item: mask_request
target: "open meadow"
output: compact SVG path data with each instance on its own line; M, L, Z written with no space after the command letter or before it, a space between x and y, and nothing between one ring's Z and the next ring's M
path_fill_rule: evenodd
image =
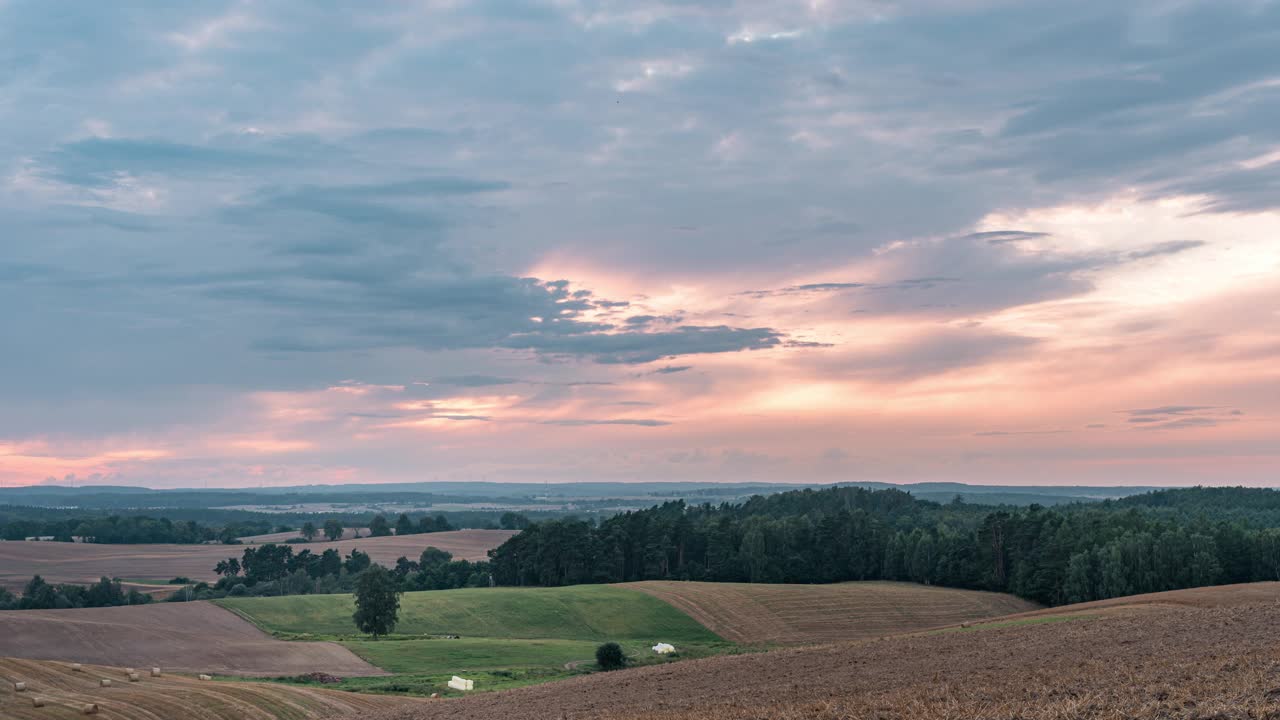
M477 679L477 689L496 689L567 677L594 663L594 649L603 641L618 641L631 656L644 663L662 660L650 650L656 642L672 642L680 651L677 657L688 658L734 651L735 647L676 608L656 598L617 586L585 585L560 588L481 588L407 593L402 597L399 621L392 636L374 641L356 633L351 623L352 601L350 595L317 595L274 598L228 598L217 602L278 637L293 640L336 641L376 666L397 676L346 681L344 688L385 692L440 692L453 673L467 671Z
M140 545L10 541L0 543L0 586L17 592L37 573L52 583L90 584L103 576L128 579L137 585L152 584L157 590L170 578L181 577L209 581L217 579L212 569L218 561L239 556L247 546L215 544L193 545L171 544L144 544ZM346 555L354 548L369 554L373 562L392 567L401 555L415 560L426 547L435 547L453 554L456 559L486 560L488 551L504 542L514 531L476 529L412 535L354 539L331 542L314 542L297 545L296 549L307 549L318 555L331 547Z

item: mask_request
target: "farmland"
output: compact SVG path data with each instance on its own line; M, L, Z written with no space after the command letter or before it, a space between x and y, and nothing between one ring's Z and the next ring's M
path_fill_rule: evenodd
M641 582L617 586L644 592L672 604L727 640L749 644L803 644L872 638L1033 610L1039 606L1006 594L961 590L895 582L855 582L826 585L778 585L739 583Z
M607 640L647 638L706 642L720 640L715 634L665 602L618 586L587 585L558 588L485 588L407 593L402 598L397 635L460 635L464 637L493 637L535 639ZM311 595L276 598L230 598L218 601L266 630L291 636L321 635L346 636L354 634L350 618L353 607L350 595Z
M299 720L349 714L362 715L379 709L410 708L421 702L413 699L372 696L268 683L210 682L169 674L154 679L145 670L139 682L129 682L121 668L87 665L79 672L73 672L67 664L0 658L0 693L0 716L8 720L60 720L83 717L80 710L85 703L96 703L101 710L95 717L112 720ZM28 686L25 692L15 692L11 682L22 681ZM112 680L112 687L102 688L98 682L103 678ZM39 697L45 707L33 707L31 697Z
M1012 623L978 632L927 633L724 657L574 678L559 683L477 696L415 709L385 712L363 720L496 720L514 717L605 718L612 720L824 720L877 717L885 720L979 718L1061 720L1076 718L1274 718L1280 710L1276 673L1280 660L1274 629L1280 625L1280 593L1272 588L1269 601L1237 604L1222 595L1229 607L1203 607L1211 601L1203 596L1190 605L1173 601L1129 611L1121 609L1069 622Z
M396 678L347 681L342 687L360 690L426 692L438 691L453 672L469 671L482 689L497 689L570 676L577 665L592 663L596 644L608 640L620 642L631 656L643 661L659 661L649 647L660 641L676 644L683 657L698 657L731 651L735 648L682 612L656 598L624 588L592 585L560 588L488 588L406 593L402 599L399 624L391 638L373 641L356 634L350 620L353 600L347 595L318 595L275 598L229 598L217 602L282 638L337 641L371 663L396 674Z
M347 677L385 674L336 643L290 643L272 638L233 614L204 601L90 609L8 611L0 613L0 656L141 667L159 666L181 672L270 676L322 671Z
M213 566L220 560L239 555L245 547L236 545L188 545L166 544L121 545L49 542L0 542L0 586L17 592L36 573L50 582L88 584L103 576L112 577L166 579L181 576L197 580L214 580ZM463 530L446 532L308 543L301 546L318 554L331 547L346 555L354 548L368 553L375 563L392 566L400 555L415 558L427 547L433 546L452 553L457 559L482 560L490 550L512 535L514 531L494 530Z

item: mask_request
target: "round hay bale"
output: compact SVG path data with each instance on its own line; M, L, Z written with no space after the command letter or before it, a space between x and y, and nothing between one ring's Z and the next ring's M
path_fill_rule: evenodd
M109 679L104 678L100 680L100 687L106 688L111 687L112 683L113 682Z
M26 689L26 682L14 682L13 684L15 692L24 692Z
M152 677L161 677L162 675L161 668L157 667L153 667L150 673Z
M128 680L131 682L139 682L140 676L138 672L133 672L128 675Z
M198 675L200 681L210 681L213 679L211 675L203 674Z
M81 713L87 715L97 714L99 711L99 706L95 703L87 703L81 706Z
M73 663L70 667L71 670L75 672L79 672L83 671L82 665L79 663Z
M45 703L44 699L37 696L33 696L29 699L31 699L32 707L37 708L44 707Z

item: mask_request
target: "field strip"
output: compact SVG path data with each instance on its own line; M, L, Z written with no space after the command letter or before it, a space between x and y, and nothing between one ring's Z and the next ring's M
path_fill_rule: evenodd
M728 640L748 644L802 644L862 639L909 632L1033 610L1039 606L1008 595L889 582L859 582L828 585L776 585L735 583L663 582L651 581L619 585L662 599Z

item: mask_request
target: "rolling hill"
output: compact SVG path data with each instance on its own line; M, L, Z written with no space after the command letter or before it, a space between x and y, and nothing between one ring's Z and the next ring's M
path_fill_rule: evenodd
M0 657L6 657L142 667L158 666L175 671L253 676L278 676L320 671L341 676L366 676L386 674L335 643L290 643L272 638L234 614L204 601L86 609L0 611Z
M1237 604L1224 592L1225 607L1204 607L1210 600L1202 596L1186 604L1145 605L1139 610L1079 615L1070 623L1031 618L957 632L943 631L713 658L587 676L499 693L488 693L417 708L382 712L359 720L505 720L512 717L603 718L614 720L831 720L850 718L934 720L969 718L1051 720L1119 718L1222 719L1277 717L1280 705L1275 672L1280 663L1274 628L1280 625L1280 590L1271 588L1269 601Z
M737 643L800 644L866 639L1033 610L1040 606L1010 595L894 582L855 582L826 585L800 585L650 581L618 585L658 597L691 616L722 637Z
M100 710L94 717L109 720L308 720L346 714L365 715L376 710L416 707L424 701L409 698L367 695L262 682L210 682L169 674L154 678L144 669L138 682L129 682L122 668L88 665L78 672L61 663L0 658L0 699L0 717L10 720L66 720L84 717L81 710L86 703L96 703ZM15 692L13 682L26 682L25 692ZM110 678L113 686L104 688L98 681ZM35 708L31 698L39 698L45 706Z
M402 598L396 635L447 635L531 639L549 638L594 641L648 638L707 642L721 640L713 632L661 600L622 587L602 585L584 585L558 588L480 588L406 593ZM216 601L269 631L298 636L355 636L351 620L353 603L351 595L310 595L275 598L232 598Z

